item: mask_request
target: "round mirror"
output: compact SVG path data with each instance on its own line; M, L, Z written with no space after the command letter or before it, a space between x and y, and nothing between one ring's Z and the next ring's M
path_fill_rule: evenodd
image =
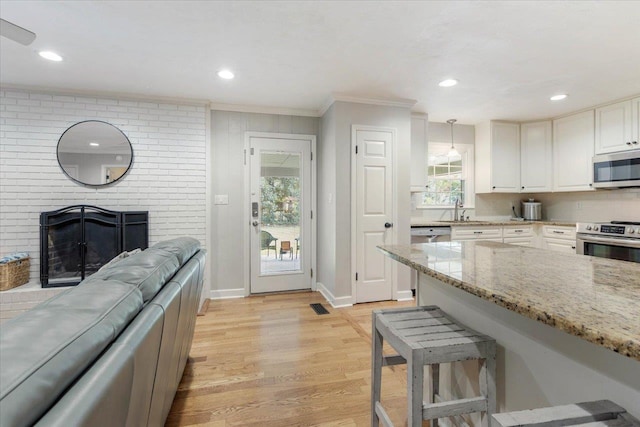
M66 175L72 179L82 184L92 186L101 186L111 184L122 178L127 172L132 164L133 154L132 147L128 138L120 129L106 122L91 120L77 123L67 129L59 139L57 149L57 156L60 166Z

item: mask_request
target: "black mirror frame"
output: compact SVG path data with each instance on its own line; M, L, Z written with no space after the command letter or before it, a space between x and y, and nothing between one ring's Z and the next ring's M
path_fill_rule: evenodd
M124 132L116 126L106 121L90 119L78 122L70 126L63 132L58 140L56 148L56 157L59 167L68 178L77 183L83 186L94 188L107 187L115 184L125 177L129 173L134 162L134 151L130 140ZM121 133L129 145L131 152L131 159L126 171L122 175L112 182L103 184L90 184L71 177L64 168L60 161L60 157L59 153L60 143L67 132L74 127L87 122L94 122L106 124L116 129Z

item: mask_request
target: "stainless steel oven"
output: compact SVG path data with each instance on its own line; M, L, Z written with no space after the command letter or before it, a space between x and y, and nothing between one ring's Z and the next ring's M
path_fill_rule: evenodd
M593 188L611 188L634 187L640 186L640 150L632 150L630 151L593 156Z
M620 260L640 263L640 223L636 222L613 221L609 223L577 223L576 246L576 252L580 254Z

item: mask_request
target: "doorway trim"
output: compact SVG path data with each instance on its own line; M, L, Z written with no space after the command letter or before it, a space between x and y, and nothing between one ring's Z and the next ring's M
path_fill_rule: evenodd
M251 162L249 162L251 138L260 138L283 139L310 142L311 148L311 205L312 219L311 217L310 267L313 272L311 279L311 291L316 291L317 275L316 260L317 238L317 170L316 139L316 135L278 133L245 131L244 158L244 207L243 222L245 226L243 234L243 246L244 266L243 270L244 278L244 297L250 296L251 272L251 236L250 232L251 226L251 217L250 213L251 199Z
M357 196L357 157L355 154L355 148L357 144L357 131L377 131L390 132L392 135L393 145L392 154L393 152L392 165L393 169L392 176L392 187L394 192L392 200L392 206L393 212L392 216L394 225L398 223L398 188L397 184L398 154L397 129L395 128L353 124L351 135L351 221L350 225L351 231L351 264L350 268L351 280L351 295L352 304L357 304L357 282L355 278L357 261ZM397 281L397 262L391 262L392 298L398 300ZM392 241L397 242L398 231L395 225L392 229Z

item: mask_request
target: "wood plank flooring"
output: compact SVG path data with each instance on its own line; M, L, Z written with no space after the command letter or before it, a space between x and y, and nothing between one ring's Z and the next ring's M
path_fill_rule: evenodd
M333 309L318 292L305 292L211 301L205 316L198 316L190 358L167 420L166 426L213 426L217 427L246 426L370 426L371 327L371 312L374 308L412 306L413 302L388 302L363 304L341 309ZM406 425L406 371L403 365L383 368L382 402L396 426ZM311 303L322 303L331 314L317 316L310 306Z

